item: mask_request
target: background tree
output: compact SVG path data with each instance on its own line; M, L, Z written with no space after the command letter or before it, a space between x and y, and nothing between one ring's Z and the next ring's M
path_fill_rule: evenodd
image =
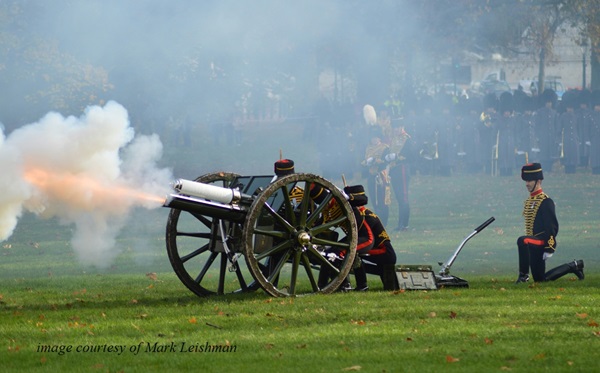
M591 78L590 89L595 90L600 89L600 0L574 0L569 3L569 9L571 25L579 30L578 38L574 40L576 44L580 45L585 50L589 47L591 54L590 62L591 64Z

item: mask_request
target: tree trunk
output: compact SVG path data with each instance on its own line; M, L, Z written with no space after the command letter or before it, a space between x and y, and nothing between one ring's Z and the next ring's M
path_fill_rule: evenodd
M600 62L598 59L599 55L593 48L592 51L590 61L591 72L590 83L590 87L591 91L600 89Z
M540 51L539 58L539 62L538 83L538 94L540 95L544 92L545 88L545 47L541 47L543 48Z

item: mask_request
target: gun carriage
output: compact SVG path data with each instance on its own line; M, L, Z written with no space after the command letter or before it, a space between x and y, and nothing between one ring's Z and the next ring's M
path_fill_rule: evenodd
M169 259L178 277L187 288L199 296L251 291L261 288L272 296L280 297L332 292L336 290L352 269L356 253L357 239L356 221L344 192L322 177L306 173L291 173L283 175L243 176L233 173L219 172L204 175L192 180L178 180L173 183L174 193L167 196L164 207L170 208L166 229L166 243ZM325 279L319 279L319 271L325 265L332 274ZM311 189L325 191L318 199L311 195Z

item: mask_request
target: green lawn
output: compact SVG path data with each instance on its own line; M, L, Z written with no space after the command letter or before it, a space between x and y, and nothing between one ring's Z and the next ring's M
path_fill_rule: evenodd
M121 372L193 371L294 372L427 372L442 371L581 372L598 371L596 355L600 347L599 245L600 239L600 177L581 172L574 176L547 173L544 188L556 202L560 228L558 251L549 262L550 267L576 258L585 260L586 280L577 282L571 274L551 283L513 285L517 275L516 238L523 233L522 202L527 193L517 174L511 178L493 178L487 175L465 175L449 177L415 176L411 183L411 229L406 232L389 231L401 264L433 264L445 261L465 236L492 215L497 220L466 244L450 272L469 281L470 288L398 292L383 291L377 277L368 278L373 291L289 298L272 298L262 292L198 298L183 286L172 271L165 250L164 233L168 210L137 211L117 240L120 255L107 270L81 266L70 247L71 227L25 213L12 236L0 244L0 366L3 372L45 371ZM255 165L252 173L271 173L272 161L262 168ZM223 170L246 173L239 162ZM397 213L394 209L388 226L395 227ZM316 170L297 166L298 172ZM176 163L175 171L186 167ZM167 153L167 161L175 156Z

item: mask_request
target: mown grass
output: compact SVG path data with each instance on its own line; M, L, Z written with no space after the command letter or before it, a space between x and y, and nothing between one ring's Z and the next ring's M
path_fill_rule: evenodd
M600 240L599 178L582 170L575 176L547 173L543 188L555 199L560 224L559 247L548 266L558 265L575 258L585 260L586 280L577 282L571 274L551 283L516 286L516 238L523 233L521 210L526 191L517 174L511 178L493 178L487 175L415 176L411 183L411 230L403 232L390 231L400 264L433 264L445 261L464 237L492 215L497 220L466 244L450 272L468 280L471 288L399 292L383 291L378 278L369 277L372 291L288 299L272 298L263 292L199 298L183 287L170 267L163 242L167 210L137 211L118 239L119 256L110 268L100 269L80 265L70 246L71 227L62 225L56 220L43 220L26 213L12 236L0 246L0 363L3 372L42 371L141 372L166 371L324 372L347 371L378 372L450 371L575 372L597 371L596 354L600 346L598 249ZM106 352L37 352L42 347L124 345L127 351L121 354ZM245 172L244 161L227 157L217 169L242 173L271 173L272 162L252 164L251 171ZM216 353L180 352L181 342L188 346L217 346L236 351ZM165 163L172 161L176 171L192 173L192 165L167 152ZM185 153L197 159L216 149L200 147ZM317 172L313 163L297 163L296 171ZM276 147L267 140L254 151L268 153ZM397 213L393 208L389 226L395 227ZM165 352L151 351L154 346L167 346ZM360 181L347 175L351 183ZM174 342L175 352L167 350Z
M3 371L109 371L142 372L175 369L182 371L212 371L321 372L355 370L370 372L455 371L594 371L598 340L597 287L600 281L596 273L583 281L572 281L569 277L559 282L528 286L514 286L512 278L471 277L471 288L422 292L391 292L379 291L296 298L271 298L261 292L199 299L184 291L173 274L166 273L150 276L129 274L74 276L5 281L2 303ZM36 352L40 345L59 346L101 346L106 345L125 345L124 354L104 352ZM188 346L221 345L236 350L228 353L181 352L182 342ZM148 346L170 346L171 342L176 345L175 351L154 352ZM136 354L134 349L141 344L143 348Z

